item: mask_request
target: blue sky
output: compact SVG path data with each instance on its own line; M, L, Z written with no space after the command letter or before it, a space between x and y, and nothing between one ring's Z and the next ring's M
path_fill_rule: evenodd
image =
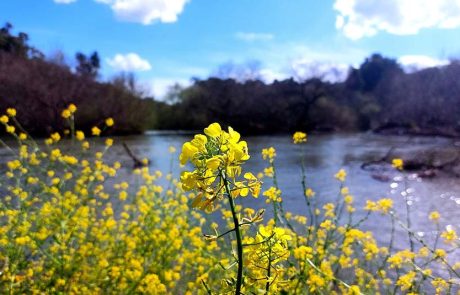
M68 56L70 63L76 51L87 53L97 50L102 58L101 78L106 79L121 71L129 71L135 73L141 83L151 90L156 96L161 96L175 80L186 85L192 77L204 78L217 73L221 64L234 65L224 74L237 78L255 75L268 81L285 78L292 75L300 79L313 75L321 75L329 79L340 79L346 71L348 65L358 65L374 51L396 58L409 69L445 64L449 58L460 56L460 4L453 0L242 0L22 0L1 0L2 22L12 22L16 32L21 31L28 33L32 44L49 56L60 49ZM247 70L247 64L257 64L257 66ZM336 69L333 76L330 68Z

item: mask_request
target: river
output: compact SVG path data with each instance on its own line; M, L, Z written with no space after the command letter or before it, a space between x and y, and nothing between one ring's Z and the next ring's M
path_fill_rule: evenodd
M442 227L451 226L460 227L460 181L456 178L443 175L432 178L419 178L415 173L401 173L388 166L383 167L377 172L366 171L360 167L363 162L382 158L393 147L394 153L408 155L421 151L451 149L456 143L451 139L428 137L415 137L379 135L367 133L359 134L336 134L310 135L304 147L308 186L316 192L315 196L319 207L328 202L333 202L337 199L340 185L333 175L342 167L348 172L346 183L354 197L357 210L354 221L366 215L363 209L367 200L377 200L384 197L393 199L395 210L404 222L406 219L406 201L409 204L412 228L419 236L431 242L436 232L436 228L428 218L430 211L438 210L441 214L440 223ZM278 179L286 210L298 214L307 214L301 182L300 162L301 158L301 146L292 144L290 135L277 135L273 136L255 136L243 137L248 143L251 158L244 167L255 174L267 166L267 162L262 159L260 151L264 148L272 146L277 150L276 164ZM192 135L155 132L148 135L119 138L125 142L139 155L152 159L152 168L167 172L170 164L169 146L175 146L179 152L183 142L191 139ZM387 244L390 238L391 224L389 217L374 214L364 226L366 230L371 230L380 244ZM397 229L396 248L407 248L407 236L404 230ZM244 203L252 207L259 208L265 206L263 199L246 198ZM180 168L176 160L172 170L179 175ZM376 180L373 175L384 176L388 181ZM124 158L123 150L118 150L117 157ZM132 164L126 159L126 165Z
M382 158L393 146L396 154L400 153L408 155L423 150L435 150L452 149L456 143L451 139L428 137L414 137L379 135L364 133L360 134L338 134L310 135L305 146L305 160L308 186L316 192L316 199L320 207L327 202L333 202L338 198L340 184L333 176L341 167L347 171L346 185L354 197L356 209L354 221L365 215L363 208L367 200L377 200L384 197L393 199L395 209L404 221L406 220L406 201L409 204L412 228L418 235L430 241L434 237L436 228L428 218L429 213L437 209L441 214L440 224L443 228L447 226L460 227L460 180L454 177L442 176L422 179L411 173L401 173L388 166L382 167L377 173L388 181L377 180L372 176L376 173L361 169L361 164L366 161ZM243 137L248 143L251 158L245 165L244 169L255 174L262 171L268 164L261 157L261 149L272 146L277 150L276 164L279 184L286 210L298 214L307 214L301 185L300 162L300 146L292 144L290 135L276 135L272 136L255 136ZM124 142L140 157L148 157L151 161L151 168L166 173L170 170L171 156L168 151L169 146L177 147L176 158L184 141L190 140L193 135L170 132L151 132L140 136L117 137L112 151L107 154L107 162L120 161L123 165L122 176L130 178L132 162L120 144ZM364 225L365 229L373 231L380 245L386 245L390 238L391 223L389 217L375 214ZM264 196L257 199L248 198L244 200L245 204L256 208L265 207ZM397 230L397 248L407 248L407 236L403 230ZM173 173L178 176L181 170L176 159L172 167ZM6 161L7 153L5 149L0 149L0 161ZM263 186L268 187L269 182Z

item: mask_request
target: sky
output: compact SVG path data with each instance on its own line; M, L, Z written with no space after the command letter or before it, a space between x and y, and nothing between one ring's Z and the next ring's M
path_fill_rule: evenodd
M163 97L170 85L178 82L185 86L191 84L191 78L205 79L210 76L230 77L238 79L250 78L255 76L268 82L293 76L299 79L317 75L329 80L342 80L350 66L358 66L367 57L376 52L398 60L408 71L426 67L447 64L449 59L460 57L460 0L177 0L0 0L0 22L11 22L15 32L24 32L29 35L31 44L49 56L59 51L64 52L69 63L74 63L75 52L91 53L97 50L102 60L101 79L108 79L121 72L133 72L140 83L157 98Z

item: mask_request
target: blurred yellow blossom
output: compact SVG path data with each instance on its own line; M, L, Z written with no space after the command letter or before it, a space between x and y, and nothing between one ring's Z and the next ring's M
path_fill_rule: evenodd
M6 111L7 115L10 117L15 117L17 113L16 110L17 109L12 108L8 108Z
M335 178L342 182L346 181L345 180L347 175L345 170L344 169L340 169L335 175Z
M71 114L71 112L67 109L66 109L62 111L61 116L66 119L70 118Z
M106 126L111 127L114 125L114 121L113 118L107 118L105 121Z
M307 134L303 132L295 132L293 135L293 140L294 144L299 144L307 141Z
M68 107L69 112L71 113L75 113L77 111L77 107L73 104L70 104Z
M77 130L75 136L78 141L83 141L85 139L85 135L83 131L78 130L78 132Z
M95 136L99 136L101 133L101 131L98 127L94 126L93 128L92 126L91 132L92 130L92 135Z
M392 166L397 169L400 170L404 169L403 168L403 160L399 158L396 158L392 160Z
M434 211L429 214L429 219L435 222L438 222L439 218L440 220L440 215L438 211Z
M9 120L8 116L4 115L3 115L1 116L0 117L0 122L4 124L8 123L9 121Z

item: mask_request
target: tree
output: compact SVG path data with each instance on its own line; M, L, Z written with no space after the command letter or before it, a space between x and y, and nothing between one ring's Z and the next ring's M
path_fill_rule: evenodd
M16 37L11 32L13 28L11 24L7 22L0 30L0 51L6 52L23 58L43 58L43 54L36 49L28 45L29 38L27 34L20 31Z
M136 77L134 73L130 73L122 72L115 76L111 79L111 84L119 88L124 91L126 91L132 95L139 97L144 97L146 96L148 91L138 82Z
M377 53L375 53L365 60L358 70L351 70L347 79L346 84L354 87L354 90L359 90L368 92L374 90L381 81L390 76L393 76L399 74L403 74L403 71L399 64L393 59L387 58Z
M76 52L76 59L78 63L76 70L77 74L94 79L97 77L100 66L100 59L98 54L95 50L90 56L86 56L86 55L80 52Z
M187 89L178 83L176 83L168 87L168 89L164 99L167 103L172 105L181 102L183 99L183 94L185 89Z

